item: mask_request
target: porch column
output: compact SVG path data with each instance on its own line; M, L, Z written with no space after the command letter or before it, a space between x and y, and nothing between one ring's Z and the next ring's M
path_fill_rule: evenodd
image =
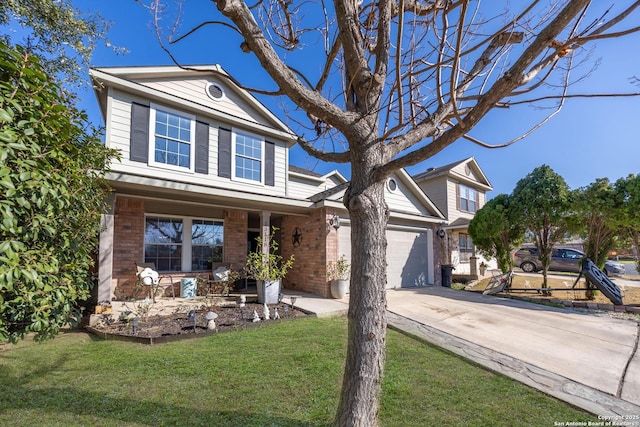
M111 301L112 289L113 256L114 222L115 194L111 194L107 202L108 208L107 212L101 215L101 230L99 236L98 273L97 302L107 301Z
M480 277L478 264L477 260L479 259L475 256L475 252L470 258L470 274L472 278L477 279Z
M269 250L271 242L270 241L271 230L270 217L271 214L270 211L261 211L261 230L262 246L261 250L263 255L266 256L269 254Z

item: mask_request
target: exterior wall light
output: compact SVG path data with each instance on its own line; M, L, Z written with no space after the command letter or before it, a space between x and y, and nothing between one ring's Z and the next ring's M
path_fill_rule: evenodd
M338 215L334 215L333 217L329 219L329 225L333 227L337 230L341 226L340 222L340 218Z

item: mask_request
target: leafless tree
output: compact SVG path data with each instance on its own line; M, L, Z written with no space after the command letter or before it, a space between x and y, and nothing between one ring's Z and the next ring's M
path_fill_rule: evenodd
M298 143L308 154L324 161L351 164L351 182L343 200L351 219L352 263L347 356L341 397L334 424L341 426L377 426L378 403L385 356L386 306L386 245L385 230L389 215L383 192L385 179L396 170L422 162L461 138L486 147L503 147L523 138L558 112L567 98L599 94L569 94L570 84L577 79L571 74L578 64L595 64L587 54L589 42L636 33L640 27L623 27L640 2L627 1L621 10L587 0L494 2L463 0L344 0L295 2L291 0L261 0L249 5L243 0L213 0L222 16L201 23L169 41L177 42L209 25L224 25L242 36L238 48L255 56L278 89L271 92L262 88L247 88L258 93L284 96L309 118L308 130ZM536 101L552 102L548 116L523 130L522 135L510 141L489 143L470 134L476 125L493 109L504 109ZM162 0L152 0L150 7L158 18L162 11ZM179 13L182 4L170 8ZM314 66L295 67L303 62Z

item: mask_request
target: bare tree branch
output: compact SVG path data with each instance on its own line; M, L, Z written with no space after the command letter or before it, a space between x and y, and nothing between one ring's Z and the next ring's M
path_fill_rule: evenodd
M640 92L636 92L634 93L618 93L596 94L572 94L552 95L544 96L517 101L503 101L498 104L500 107L507 108L511 106L519 105L524 104L529 104L537 102L546 100L561 99L584 98L610 98L633 97L640 96Z
M298 143L303 150L314 157L318 158L322 160L337 163L348 163L350 160L350 153L347 151L342 153L330 152L324 151L317 148L312 144L308 142L303 138L299 136Z
M241 0L218 0L216 3L220 11L237 25L241 33L254 35L247 42L263 67L280 87L287 93L290 99L300 107L327 123L331 123L343 132L348 133L353 117L343 111L316 92L308 89L302 84L282 61L264 36L260 28L253 18L251 12Z
M199 30L207 26L212 25L221 25L231 29L239 33L237 29L233 26L223 21L206 21L196 26L190 30L174 39L170 39L169 42L170 44L174 44L179 42L185 39L195 33Z
M375 173L376 179L382 179L396 169L415 164L438 153L464 134L465 127L471 128L501 99L517 87L525 83L530 76L524 73L529 66L549 45L566 26L584 9L589 2L588 0L577 0L569 3L558 14L538 35L528 46L509 70L480 98L476 104L463 118L464 127L460 123L446 131L432 142L421 148L406 154L378 167ZM406 147L434 134L434 124L425 121L404 135L395 139L394 145Z

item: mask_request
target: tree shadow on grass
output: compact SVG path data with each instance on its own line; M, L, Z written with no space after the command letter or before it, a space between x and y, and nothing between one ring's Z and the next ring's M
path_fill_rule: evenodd
M11 414L22 411L42 413L38 420L28 420L26 425L35 426L50 426L53 421L57 425L63 425L68 422L78 425L124 426L129 425L172 426L214 426L218 427L255 426L282 426L311 427L328 426L328 423L311 423L275 415L252 413L249 408L245 413L207 408L196 409L189 407L145 401L140 396L114 397L83 391L69 387L33 388L23 385L2 383L0 387L0 394L4 395L0 402L0 425L19 425Z
M249 408L245 411L230 411L223 408L184 406L164 402L160 403L148 400L138 391L128 397L124 388L116 395L87 391L82 377L77 377L77 388L68 382L59 386L44 387L32 384L42 377L50 378L53 372L65 365L65 360L70 355L65 352L55 360L49 361L39 369L35 369L17 377L11 371L11 353L2 355L3 362L0 366L0 425L50 426L55 425L119 426L136 425L161 426L213 426L228 427L245 426L321 427L330 426L328 422L311 422L270 414L262 414ZM115 377L110 380L117 383L118 379ZM171 390L166 391L171 397Z

